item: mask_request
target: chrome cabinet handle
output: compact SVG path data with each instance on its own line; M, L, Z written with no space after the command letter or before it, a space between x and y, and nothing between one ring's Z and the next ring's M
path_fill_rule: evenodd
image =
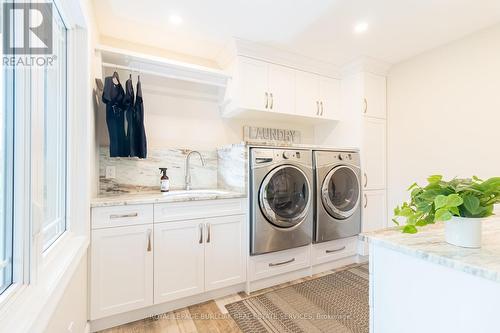
M321 100L320 104L321 108L321 112L320 115L323 116L323 109L324 111L323 107L323 103Z
M273 93L270 93L269 95L271 100L270 104L270 108L272 111L274 102L273 96Z
M326 250L325 253L333 253L341 251L346 249L346 246L342 246L341 248L332 250Z
M199 244L202 244L203 242L203 225L201 222L199 225L200 238L199 236Z
M210 243L211 237L211 226L208 222L207 225L207 241L205 242Z
M366 172L364 174L365 180L364 187L366 188L367 187L368 179Z
M283 262L275 263L269 263L269 267L279 266L282 265L290 263L295 261L295 258L293 258L291 259Z
M366 208L367 208L368 201L367 196L368 195L364 194L365 202L363 207Z
M137 217L138 215L138 214L136 211L135 213L123 214L112 214L110 215L110 219L129 218L132 217Z
M319 101L316 101L317 109L316 115L319 115Z
M148 229L148 239L147 252L151 252L152 249L151 244L151 231L152 233L151 229Z
M269 103L269 96L268 92L265 92L266 102L265 107L267 110Z
M368 107L368 103L366 98L363 99L364 104L364 108L363 113L365 113L366 115Z

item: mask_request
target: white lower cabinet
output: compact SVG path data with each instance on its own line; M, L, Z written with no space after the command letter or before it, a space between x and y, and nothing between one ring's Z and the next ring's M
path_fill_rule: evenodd
M363 192L362 213L362 231L365 232L373 231L387 227L386 214L386 190L370 190Z
M205 240L205 290L208 291L244 282L246 279L245 215L237 215L223 217L206 219L207 238Z
M171 222L156 224L154 230L155 245L154 250L155 255L154 262L154 303L159 303L200 293L204 291L204 266L203 221L197 220L189 221Z
M155 259L154 264L155 288L154 303L161 303L240 283L246 281L245 266L245 258L244 215L228 216L184 221L160 223L155 225Z
M153 304L153 241L152 237L153 229L153 224L138 225L114 228L97 229L92 231L91 268L91 319L96 319L136 309L148 306Z

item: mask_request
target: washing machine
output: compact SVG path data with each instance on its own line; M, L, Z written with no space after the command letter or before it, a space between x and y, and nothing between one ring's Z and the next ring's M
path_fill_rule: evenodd
M250 219L251 223L250 228L251 239L250 244L250 255L256 255L308 245L312 242L313 218L313 196L312 151L299 149L285 148L250 148Z
M361 195L360 172L360 157L359 152L353 151L313 151L315 194L314 207L315 205L314 228L314 242L323 242L358 235L361 231L361 208L360 201Z

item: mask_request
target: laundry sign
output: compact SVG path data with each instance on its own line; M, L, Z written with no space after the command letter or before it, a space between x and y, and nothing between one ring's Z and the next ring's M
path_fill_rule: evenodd
M301 142L301 134L299 130L270 128L262 127L244 126L244 141L251 143L274 144L296 144Z

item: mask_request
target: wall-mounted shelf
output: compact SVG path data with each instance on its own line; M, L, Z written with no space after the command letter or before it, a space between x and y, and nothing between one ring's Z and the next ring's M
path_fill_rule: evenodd
M149 55L102 45L95 48L101 55L102 66L105 67L126 70L178 80L218 87L223 90L225 90L229 76L222 71L206 67Z

